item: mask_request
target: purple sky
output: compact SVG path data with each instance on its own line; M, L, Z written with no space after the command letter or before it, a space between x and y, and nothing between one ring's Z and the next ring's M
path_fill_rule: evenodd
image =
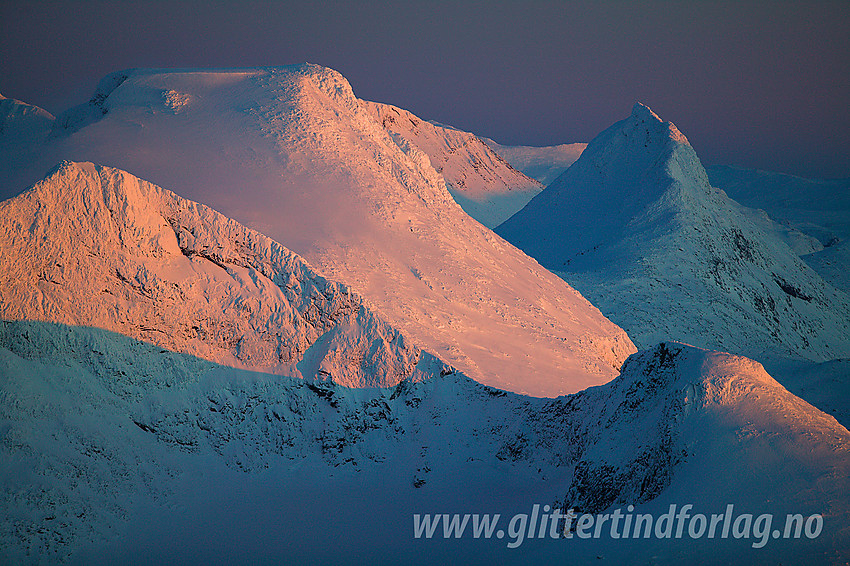
M358 97L396 104L419 115L512 144L545 145L588 140L612 123L627 116L634 101L640 100L685 132L705 164L729 164L821 177L850 177L850 2L749 2L617 2L320 2L76 1L0 0L0 94L40 105L55 114L90 97L99 79L108 72L131 67L235 67L313 62L337 69L349 79Z

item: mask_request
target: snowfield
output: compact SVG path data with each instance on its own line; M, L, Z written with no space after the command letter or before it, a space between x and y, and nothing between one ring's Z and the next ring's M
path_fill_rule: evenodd
M620 377L608 384L556 400L532 398L492 389L433 365L431 377L386 388L357 389L229 368L99 329L21 320L0 325L0 363L4 394L0 400L4 428L3 557L5 561L99 563L132 560L145 548L145 562L214 560L249 555L262 562L292 559L347 561L354 554L385 560L377 549L387 547L396 559L429 564L447 553L473 562L489 558L510 562L570 556L672 561L694 544L711 550L705 564L724 558L739 562L834 558L847 548L849 433L833 419L786 391L751 360L668 343L630 357ZM751 540L673 541L592 541L581 545L565 540L531 541L519 549L508 549L502 541L412 540L411 515L417 512L515 512L539 502L596 513L631 503L641 511L662 514L671 503L689 503L706 512L722 511L729 502L750 513L823 513L824 531L817 539L771 541L765 548L753 549ZM336 543L316 547L316 539L327 536Z
M90 102L55 117L24 102L0 99L0 224L0 564L294 563L519 564L568 561L655 564L843 564L850 560L850 411L846 394L850 345L850 300L842 289L840 242L822 238L825 230L843 239L842 219L784 202L759 201L757 182L728 173L726 184L754 197L737 202L713 186L683 133L642 105L589 143L544 148L508 147L418 117L398 107L358 100L341 74L313 64L252 69L123 71L104 77ZM508 520L544 508L574 509L607 520L620 511L658 516L692 504L691 514L771 515L773 528L757 534L755 522L727 537L644 537L548 538L533 523L515 533ZM500 514L499 529L484 537L437 530L433 537L416 537L415 515ZM798 514L821 526L817 536L782 537L786 517ZM540 193L541 183L559 169L564 172ZM486 228L525 205L495 230Z
M850 276L847 267L850 263L850 187L850 179L836 179L830 180L806 179L789 175L764 171L719 166L707 169L709 178L713 184L725 190L731 198L749 207L761 210L799 241L806 240L807 245L795 249L802 259L828 282L846 293L850 292Z
M406 152L370 113L339 72L307 64L289 67L220 71L127 71L103 79L90 103L58 116L52 138L38 150L43 162L22 163L37 181L61 159L113 166L207 206L268 236L305 259L327 278L345 283L387 321L417 345L485 384L527 394L555 396L610 381L634 347L625 333L564 282L474 220L455 203L426 154L412 147Z

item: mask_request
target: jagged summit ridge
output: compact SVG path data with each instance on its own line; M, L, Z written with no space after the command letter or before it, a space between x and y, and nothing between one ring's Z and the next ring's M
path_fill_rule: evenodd
M297 255L269 239L209 209L115 169L84 163L65 162L43 181L20 196L0 204L0 244L4 250L0 282L0 317L9 320L36 320L98 327L222 364L339 383L354 387L391 385L412 376L423 354L413 343L373 313L349 287L324 279Z

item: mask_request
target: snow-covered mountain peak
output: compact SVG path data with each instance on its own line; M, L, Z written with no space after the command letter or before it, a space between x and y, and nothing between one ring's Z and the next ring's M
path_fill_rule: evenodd
M824 281L793 252L774 229L709 184L707 174L693 148L671 123L663 121L646 106L636 104L630 116L603 131L589 143L577 161L524 208L495 231L579 288L610 317L623 326L641 347L669 338L761 359L791 356L820 361L847 356L850 350L850 300Z
M550 269L564 269L569 262L579 260L587 252L621 240L634 222L653 221L659 215L682 214L680 221L691 222L684 217L703 209L697 203L711 193L706 173L693 149L672 123L663 121L647 106L636 102L630 116L612 125L593 139L573 164L522 210L497 228L498 233L533 256ZM532 228L523 218L533 211L540 216ZM578 215L567 214L562 216L552 211L580 211Z
M293 67L302 75L307 79L311 81L323 92L329 97L338 103L345 105L350 111L357 111L358 107L358 101L349 82L342 74L335 70L315 64L307 63Z
M628 337L568 285L467 215L450 196L444 179L421 148L388 131L353 94L346 80L334 71L308 64L286 67L222 70L132 70L105 78L91 102L63 116L62 124L72 124L39 148L22 168L34 183L62 159L113 166L211 207L294 251L328 277L346 283L380 315L418 346L487 385L542 396L555 396L611 380L627 356L635 350ZM475 137L476 152L499 159ZM455 131L460 149L466 133ZM501 169L521 176L502 162Z
M636 119L640 120L641 119L652 118L657 121L661 122L662 121L659 116L646 105L639 101L636 101L632 108L631 116Z
M385 386L439 372L442 365L372 311L348 286L326 280L292 251L204 206L184 199L122 171L86 163L64 162L42 181L24 193L0 204L0 315L5 320L31 320L96 327L229 366L330 381L352 387Z
M620 198L624 207L633 210L646 204L649 199L656 198L669 189L671 184L680 183L679 188L693 188L705 193L709 186L707 176L696 154L686 138L672 122L665 121L644 104L636 102L629 117L614 124L592 140L574 165L573 176L593 174L602 178L602 185L611 187L621 193ZM634 184L636 180L641 185L640 190L629 193L617 186L625 183ZM559 184L557 179L552 185Z
M647 139L646 143L649 143L649 135L654 135L662 137L660 138L668 137L676 142L690 145L687 139L672 122L667 122L663 120L653 111L647 106L640 102L636 102L633 107L630 117L631 122L635 127L639 124L645 126L647 130Z
M242 83L242 96L232 97L228 100L230 111L245 111L263 103L261 93L245 89L252 81L265 85L267 89L286 89L303 103L319 94L350 112L357 112L358 102L348 81L338 72L316 64L305 63L289 66L227 69L128 69L109 74L100 81L93 95L87 103L73 108L60 115L58 133L67 135L101 119L114 108L137 108L155 114L162 112L180 113L192 103Z

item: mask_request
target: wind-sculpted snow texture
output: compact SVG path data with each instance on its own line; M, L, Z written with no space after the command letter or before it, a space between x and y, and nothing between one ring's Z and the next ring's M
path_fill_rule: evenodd
M476 136L445 125L427 122L407 111L391 105L372 102L363 102L366 109L393 137L406 153L411 145L428 155L430 163L443 177L452 196L468 214L488 227L495 227L520 209L544 188L540 182L523 174Z
M133 533L146 519L132 514L141 502L158 510L154 522L177 522L184 512L177 487L185 476L202 485L228 467L244 478L230 481L247 485L257 477L276 477L273 499L330 482L334 474L354 473L363 481L384 478L404 492L421 493L424 502L446 500L481 506L480 496L451 487L473 481L483 493L498 493L507 482L540 496L590 513L625 504L662 506L671 501L666 492L688 484L687 502L714 505L731 495L736 505L765 511L830 512L830 528L813 546L820 553L842 543L839 525L846 524L848 477L850 435L835 420L785 391L758 364L744 358L698 350L678 344L664 344L629 358L622 375L609 384L549 401L491 389L452 371L425 353L418 369L432 379L405 379L393 387L357 389L229 368L102 330L28 321L0 323L2 459L6 481L2 494L4 559L57 563L94 544L108 557L119 533ZM334 533L340 560L360 534L335 529L335 519L391 516L399 510L375 508L366 498L326 513L329 505L280 510L290 521L314 523L323 532ZM381 527L386 541L409 536L408 523ZM434 551L438 542L418 550L405 547L410 557ZM271 556L286 557L292 548L265 549ZM818 484L817 496L806 486Z
M850 545L850 434L838 421L788 392L754 360L666 341L667 336L737 350L824 360L847 352L848 302L807 268L786 244L807 242L711 188L688 140L642 105L591 143L572 167L502 227L505 233L569 280L576 280L648 347L637 354L629 338L570 286L464 213L445 188L478 150L437 172L429 144L450 143L453 134L422 126L422 147L382 125L337 72L310 64L290 67L217 71L126 71L105 77L90 102L56 118L17 101L0 100L0 192L16 195L0 207L0 563L371 563L529 563L607 559L614 563L709 563L847 562ZM418 513L504 513L527 512L533 503L597 513L632 505L657 517L674 505L694 504L694 513L722 513L730 503L741 513L823 515L823 532L816 539L770 540L766 548L753 549L752 539L530 540L519 549L507 549L507 537L411 539L411 517ZM820 365L830 374L802 381L817 389L846 372L838 361ZM843 403L832 403L835 414L846 419Z
M561 275L594 302L608 316L623 327L641 347L666 339L680 340L703 347L740 353L758 359L790 357L818 361L850 356L850 299L827 283L795 254L778 229L763 229L772 221L743 208L711 185L692 147L672 123L662 121L648 108L637 103L630 117L610 127L594 139L570 168L518 213L495 231Z
M222 364L332 381L350 386L391 386L412 374L422 352L364 305L363 300L344 285L325 280L295 254L266 237L244 227L205 206L184 199L119 170L82 163L67 162L27 192L0 205L0 316L8 320L36 320L98 327Z
M404 148L376 121L339 73L320 66L307 64L289 67L214 71L128 71L106 76L89 103L57 117L52 137L39 148L39 161L19 164L37 179L63 159L114 166L215 209L300 254L323 275L351 286L375 311L417 345L486 384L529 394L555 396L611 380L634 347L626 335L572 288L464 213L448 192L442 176L434 170L427 155L411 145Z

